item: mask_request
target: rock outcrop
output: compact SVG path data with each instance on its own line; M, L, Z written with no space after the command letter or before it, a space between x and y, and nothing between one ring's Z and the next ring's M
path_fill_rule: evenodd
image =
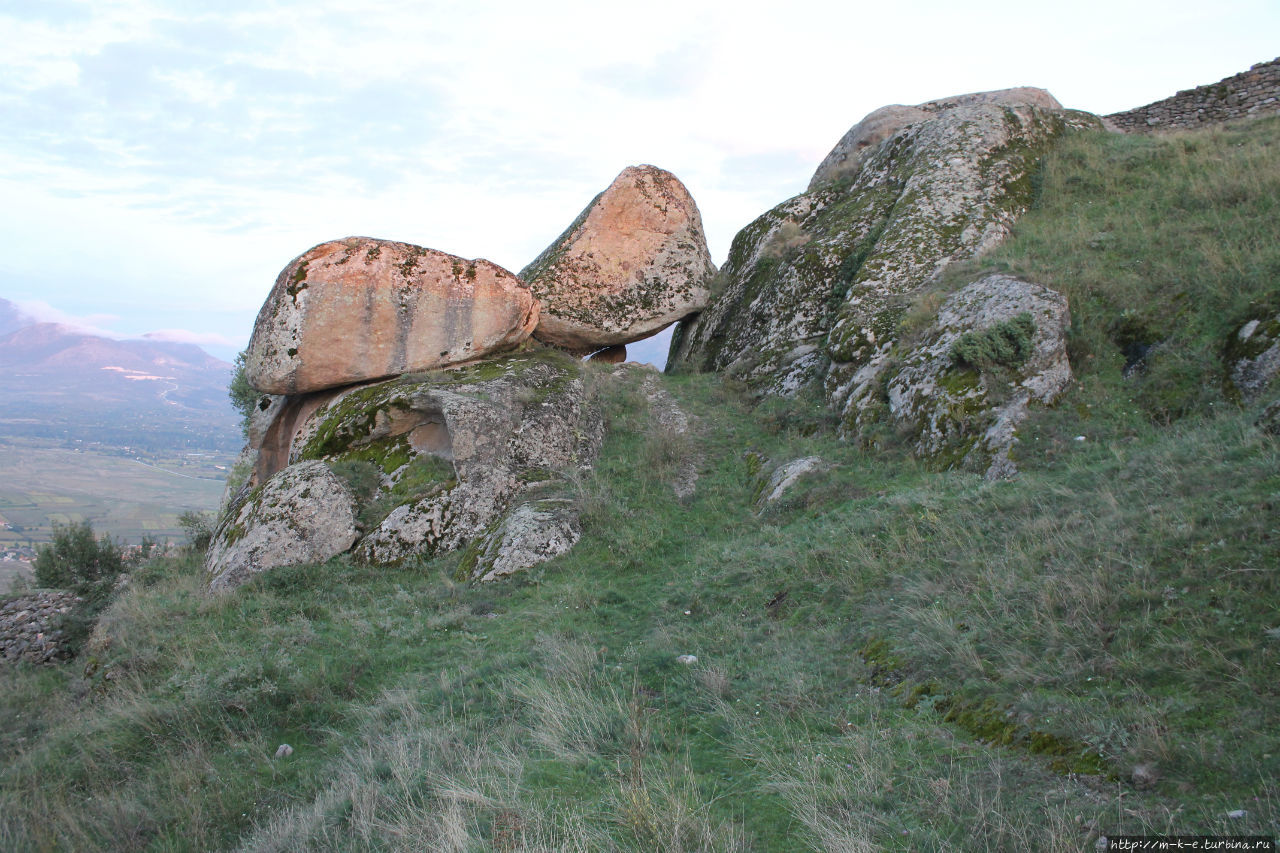
M1070 322L1066 299L1055 291L1006 276L992 275L966 286L943 302L936 321L915 344L894 351L887 387L887 410L899 432L914 437L916 455L950 465L982 470L988 479L1006 479L1017 472L1009 454L1016 441L1016 428L1026 417L1029 403L1051 404L1070 383L1072 376L1066 353L1066 332ZM861 412L866 417L876 411L869 407Z
M977 104L994 104L1016 106L1035 106L1043 109L1060 110L1063 106L1047 91L1032 87L1020 87L1010 89L962 95L928 102L916 106L892 105L877 109L851 128L820 164L809 184L808 191L812 191L823 185L855 172L866 154L910 124L925 120L933 115L956 107Z
M1002 240L1032 199L1031 172L1057 137L1071 129L1101 126L1095 116L1058 109L1052 97L1039 90L1009 90L931 102L916 108L892 108L850 132L815 176L813 189L774 208L738 233L721 274L726 289L705 311L676 329L669 361L670 368L728 372L762 393L790 395L819 382L829 403L841 413L841 434L856 434L864 409L877 405L887 359L897 337L898 322L909 300L951 263L975 256Z
M356 557L371 564L386 564L463 548L496 529L506 530L502 554L514 547L531 553L551 546L524 543L538 514L502 528L508 510L533 489L549 501L568 490L562 475L592 465L603 438L603 420L586 395L579 362L548 348L540 347L467 366L401 376L391 380L285 398L270 424L258 426L257 467L225 514L206 562L215 588L230 588L268 566L322 559L352 549ZM577 523L570 507L558 512L546 535L558 542L569 541L557 531ZM277 518L293 504L306 505L312 517ZM524 558L496 556L499 576ZM309 547L321 535L326 536L323 547Z
M801 480L830 469L830 467L821 457L810 456L792 460L776 466L767 478L761 477L759 481L760 493L756 501L757 512L761 512L778 501L794 486Z
M463 558L459 574L472 581L489 582L528 569L568 552L581 536L577 513L571 501L566 499L543 499L520 504L493 529L477 541Z
M72 593L55 591L38 591L3 601L0 605L0 660L12 663L52 664L70 657L71 652L63 641L64 635L59 622L82 600Z
M424 491L400 488L396 506L364 535L355 553L368 563L387 564L464 547L485 533L531 488L553 492L564 485L563 474L592 465L603 438L603 422L597 409L587 401L578 363L547 354L511 358L460 371L449 371L434 381L408 377L367 390L357 406L339 399L317 413L300 453L334 459L373 452L385 470L399 462L398 451L406 457L405 472L389 471L390 493L394 495L413 465L428 456L448 460L453 477ZM340 436L337 444L324 436Z
M1250 320L1239 328L1228 340L1226 350L1228 377L1228 391L1247 402L1255 400L1265 391L1280 372L1280 315Z
M626 168L603 193L597 196L561 236L520 273L541 304L541 315L534 335L540 340L583 355L599 348L638 341L703 308L709 297L708 283L716 271L709 254L698 208L684 186L672 173L647 165Z
M244 494L225 511L215 531L207 553L205 565L213 591L225 591L241 585L257 573L280 566L323 561L348 550L357 538L353 497L341 480L321 461L304 461L288 467L276 474L263 485Z
M509 272L485 260L467 260L438 251L391 241L355 237L317 245L284 267L258 316L246 356L246 378L253 387L267 394L299 394L471 361L512 348L527 338L538 324L538 307L526 285Z

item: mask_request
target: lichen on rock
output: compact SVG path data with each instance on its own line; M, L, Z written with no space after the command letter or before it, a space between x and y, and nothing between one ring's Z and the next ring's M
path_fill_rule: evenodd
M470 361L513 348L528 337L538 322L538 306L526 285L505 269L483 259L469 260L435 250L392 241L353 237L317 245L284 267L257 317L245 360L245 376L251 386L267 394L299 394Z
M1245 323L1229 337L1226 348L1227 372L1227 387L1229 392L1245 402L1256 400L1269 386L1274 378L1280 374L1280 315L1253 319Z
M522 503L505 516L501 521L470 547L464 556L460 572L473 582L490 582L530 568L568 552L580 538L581 532L573 502L563 498L545 498Z
M1100 126L1096 117L1063 109L1043 90L1023 89L956 97L914 107L879 110L849 133L815 175L809 191L776 207L739 232L721 274L725 290L698 316L681 324L673 338L669 368L727 372L762 394L792 395L819 382L830 405L841 413L846 436L858 430L865 419L883 413L880 391L905 304L953 262L974 257L1000 241L1032 200L1032 175L1040 157L1066 130Z
M212 591L226 591L239 586L258 573L275 567L326 560L349 549L357 537L353 497L324 462L304 461L286 468L233 504L223 515L214 533L205 561Z
M352 533L336 554L353 547L356 557L371 564L387 564L462 548L489 529L532 483L592 465L604 436L600 411L586 396L579 362L552 349L534 344L519 352L453 368L406 374L392 379L284 398L271 423L254 432L262 446L250 449L257 466L223 514L209 563L215 587L234 586L249 572L304 559L261 555L265 550L282 550L280 531L257 532L278 520L266 510L282 503L280 477L298 472L340 472L352 518ZM312 535L305 518L293 518L286 523L303 539ZM253 544L265 537L270 545Z

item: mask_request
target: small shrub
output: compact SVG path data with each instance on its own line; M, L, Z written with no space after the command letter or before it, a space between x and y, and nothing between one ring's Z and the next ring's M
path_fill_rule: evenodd
M951 356L957 366L966 366L981 370L1000 367L1015 368L1024 363L1033 351L1032 340L1035 330L1035 325L1031 314L1025 312L1009 320L994 325L980 332L966 332L951 348Z
M80 597L83 601L63 617L60 626L63 632L63 642L73 654L78 653L88 639L100 613L105 609L118 580L130 567L151 558L156 542L145 539L132 558L126 558L124 551L107 535L95 539L92 527L88 522L66 525L54 525L52 542L38 547L34 567L34 575L39 586L67 589Z
M38 547L34 567L34 575L39 586L73 590L82 595L104 585L109 588L126 567L123 551L107 535L95 539L90 522L65 525L54 524L52 542Z
M233 406L242 417L241 426L242 430L247 437L250 418L254 408L261 400L266 408L265 398L249 384L245 374L245 366L246 352L241 352L236 357L234 364L234 371L228 387L228 394Z
M331 471L343 481L353 496L362 505L373 499L381 486L381 476L379 467L368 461L357 459L346 459L330 463Z
M802 230L799 224L792 220L787 220L771 235L762 251L766 257L777 258L789 257L796 250L808 243L811 237Z
M203 552L207 550L213 535L215 523L215 517L213 513L188 510L178 516L179 524L187 535L189 547L196 552Z

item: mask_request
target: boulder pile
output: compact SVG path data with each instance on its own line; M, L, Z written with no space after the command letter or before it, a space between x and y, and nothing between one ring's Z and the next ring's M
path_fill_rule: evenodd
M578 356L594 352L607 364L625 359L625 344L649 336L705 306L713 273L697 207L682 184L667 171L644 165L626 169L519 278L485 259L470 260L410 244L360 237L321 243L286 265L258 315L245 359L245 379L263 395L249 417L248 444L230 479L206 562L211 588L226 591L275 566L322 561L346 551L370 564L388 564L470 547L463 571L476 581L501 577L567 551L578 538L576 508L567 498L567 475L592 464L603 437L603 420L586 395Z

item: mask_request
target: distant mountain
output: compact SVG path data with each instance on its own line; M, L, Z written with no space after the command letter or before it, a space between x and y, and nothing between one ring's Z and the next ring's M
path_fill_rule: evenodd
M12 304L0 299L0 331L17 322L19 327L0 337L0 434L91 440L118 445L228 448L240 441L235 414L225 392L234 367L191 344L138 339L117 340L94 335L74 327L55 323L28 323Z
M24 314L15 304L0 298L0 335L4 335L21 328L34 322L31 318Z

